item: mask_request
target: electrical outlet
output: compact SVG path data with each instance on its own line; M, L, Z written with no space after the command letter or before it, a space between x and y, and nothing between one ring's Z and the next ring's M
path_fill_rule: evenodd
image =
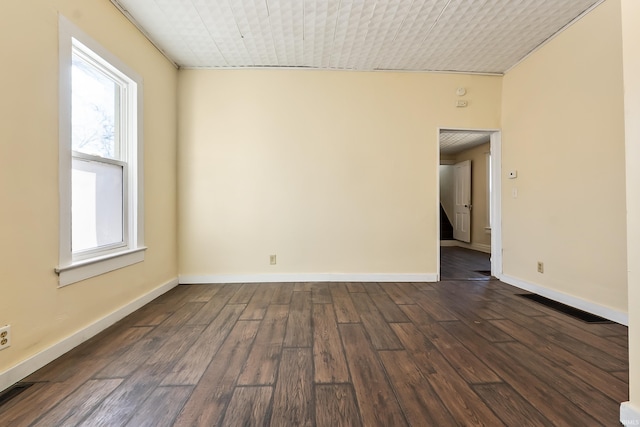
M6 325L0 328L0 350L2 350L10 346L11 342L10 327L10 325Z
M276 255L274 254L275 255L270 255L270 265L276 265L277 263Z
M540 273L544 273L544 263L542 262L537 262L537 271Z

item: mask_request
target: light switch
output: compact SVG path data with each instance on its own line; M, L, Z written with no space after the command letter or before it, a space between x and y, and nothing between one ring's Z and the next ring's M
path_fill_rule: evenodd
M516 199L518 196L518 192L517 188L513 188L512 191L512 198Z

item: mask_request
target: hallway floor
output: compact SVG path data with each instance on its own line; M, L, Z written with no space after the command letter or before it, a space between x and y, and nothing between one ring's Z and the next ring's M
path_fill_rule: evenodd
M478 271L490 271L491 267L490 254L485 253L465 248L453 246L441 246L441 280L481 279L489 279L490 277L484 274Z

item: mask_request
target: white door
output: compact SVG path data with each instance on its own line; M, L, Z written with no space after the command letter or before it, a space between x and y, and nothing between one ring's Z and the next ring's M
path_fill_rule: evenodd
M454 165L454 232L453 230L454 239L469 243L470 242L471 204L471 161L467 160Z

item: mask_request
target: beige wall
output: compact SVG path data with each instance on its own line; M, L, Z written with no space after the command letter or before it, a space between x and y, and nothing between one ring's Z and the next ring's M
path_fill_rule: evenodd
M494 128L499 124L501 77L407 73L375 73L267 70L209 71L181 71L179 111L180 135L179 183L180 275L299 273L437 273L438 168L438 127L465 128ZM468 88L469 108L455 108L457 86ZM278 265L269 266L269 253L278 255Z
M503 130L503 234L504 273L509 276L622 312L627 312L624 138L620 2L607 1L505 75L503 82L502 126ZM518 170L518 179L505 179L508 170ZM545 274L536 273L537 261L545 262ZM518 193L517 199L512 197L514 187Z
M640 28L638 24L640 20L640 3L636 0L622 0L622 26L625 96L627 181L627 233L628 261L629 335L630 365L629 369L630 391L630 401L640 415L640 311L638 307L640 300L640 166L640 109Z
M0 6L0 50L3 56L0 82L2 97L0 104L0 192L2 199L0 206L0 268L2 272L0 306L0 325L10 324L12 328L12 346L0 353L0 373L21 362L165 283L177 277L176 221L176 106L177 70L106 0L30 0L26 1L4 1ZM144 78L145 194L146 261L142 263L59 289L54 269L58 263L59 225L58 183L58 11L65 16L139 73Z
M487 192L488 188L487 175L486 153L490 151L490 144L486 143L457 154L455 162L458 163L467 160L471 160L471 179L472 183L471 194L471 201L472 205L471 216L471 245L479 245L490 248L491 244L491 235L484 230L488 223L487 216Z

